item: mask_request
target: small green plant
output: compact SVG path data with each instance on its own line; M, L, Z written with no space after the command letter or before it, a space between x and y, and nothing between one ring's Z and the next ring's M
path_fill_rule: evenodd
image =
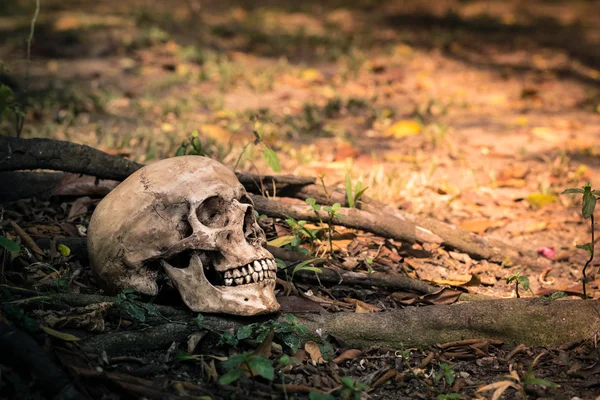
M25 118L25 107L21 102L17 100L14 92L10 87L0 82L0 120L11 115L15 122L15 132L17 137L19 137L23 129Z
M284 248L304 254L310 254L313 249L314 243L317 239L317 235L320 229L316 229L312 230L305 227L307 222L303 220L296 220L292 218L288 217L285 221L292 230L292 237L289 243L284 246ZM310 244L310 250L300 247L304 240L308 240Z
M437 395L437 399L442 400L457 400L462 399L462 396L460 394L456 393L442 393L444 394L439 394Z
M197 155L210 157L210 153L206 147L204 147L199 137L199 132L195 129L191 134L189 139L183 141L180 147L176 150L175 156L192 155Z
M285 314L285 321L270 320L264 323L254 323L240 327L236 332L235 339L240 340L251 338L261 343L272 330L275 334L274 339L279 340L287 346L291 352L295 352L301 346L301 337L305 335L307 331L306 327L298 322L296 317L292 314Z
M338 393L340 398L347 399L360 400L362 396L366 391L367 387L365 384L356 382L349 376L340 377L343 385L343 386Z
M335 400L335 398L333 395L325 393L321 393L313 391L312 391L310 392L309 393L309 400Z
M561 298L563 298L567 296L567 294L561 291L556 291L547 296L543 296L546 298L551 301L557 300Z
M276 152L272 149L263 143L263 133L264 121L260 118L264 118L259 115L255 115L250 118L253 120L254 128L252 132L254 136L254 140L248 141L244 146L238 158L234 167L234 171L236 170L243 156L251 144L252 145L257 146L262 143L263 150L262 152L262 156L273 171L277 173L281 173L280 161Z
M563 191L562 194L582 194L582 215L584 219L590 219L591 235L591 242L581 245L577 245L576 247L587 251L590 257L585 264L582 273L583 277L582 281L583 289L583 298L587 299L586 286L587 277L586 274L586 270L594 258L594 246L595 242L594 231L594 217L593 213L596 205L597 200L596 196L600 196L600 190L592 190L590 183L588 182L581 188L570 188Z
M135 290L131 289L123 289L117 296L116 300L114 302L115 305L121 305L124 311L134 320L140 322L145 322L147 315L156 316L160 316L154 305L135 302L139 297L139 296L135 294Z
M332 239L334 231L334 226L333 222L334 218L343 219L343 215L338 212L341 207L341 203L335 203L331 206L326 206L321 208L328 213L328 218L327 222L328 226L328 236L330 248L330 253L333 257L333 241Z
M556 388L559 386L553 382L544 379L536 378L533 372L533 369L539 358L546 353L540 353L533 361L530 365L522 381L517 372L513 369L513 365L510 365L509 370L509 374L504 377L509 379L507 379L489 384L479 388L475 393L479 393L493 390L494 392L492 396L493 399L500 399L503 394L510 386L520 392L522 398L527 400L526 388L530 385L540 385L549 388Z
M367 187L363 188L361 180L357 181L353 189L352 182L348 170L345 175L345 181L346 191L348 206L351 208L356 208L357 203L368 188Z
M8 252L15 253L19 254L21 249L19 244L11 240L4 236L0 236L0 248L6 249Z
M342 219L344 218L342 214L338 212L341 207L341 203L335 203L331 206L322 206L316 203L316 199L312 198L308 198L304 201L311 206L312 210L318 218L320 223L322 224L322 220L320 212L322 210L327 213L328 237L329 245L330 249L330 253L333 257L333 243L332 238L334 231L334 226L333 222L334 218Z
M444 379L445 387L449 387L454 383L455 379L455 374L453 369L451 365L445 363L439 364L440 370L434 376L434 381L437 385L441 379Z
M522 289L528 290L533 296L534 294L530 287L530 283L528 277L520 275L522 271L518 271L516 274L506 278L506 283L509 284L514 281L515 283L515 293L517 298L520 298L519 289L519 285L520 285L524 288Z
M250 374L250 376L260 376L270 381L272 381L274 377L274 369L269 359L259 354L250 354L245 352L240 354L235 354L222 363L223 367L227 372L220 377L218 381L220 385L228 385L237 381L245 374Z

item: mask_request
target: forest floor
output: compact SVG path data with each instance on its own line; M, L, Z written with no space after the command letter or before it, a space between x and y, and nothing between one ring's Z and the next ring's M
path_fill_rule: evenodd
M566 188L600 185L600 29L600 8L596 1L439 1L389 2L366 0L352 2L222 1L106 1L90 2L42 0L31 48L31 61L27 62L26 45L33 9L29 0L7 5L0 19L0 55L5 71L0 73L0 82L27 94L28 107L21 137L54 138L84 144L143 163L173 156L183 141L198 133L205 154L239 171L266 174L274 173L262 155L265 147L275 150L283 173L322 178L325 184L343 188L347 175L354 186L361 181L367 196L406 211L442 221L534 251L553 260L548 268L514 264L508 259L502 266L437 247L410 246L343 229L335 243L337 256L348 270L403 275L467 292L502 298L515 297L514 284L505 281L517 275L528 277L531 291L520 290L525 297L563 292L571 296L581 295L581 272L589 254L574 246L590 242L590 223L581 216L581 196L560 194ZM533 362L535 376L561 385L557 389L516 382L504 398L530 397L595 399L600 393L599 352L591 341L553 349L526 348L513 358L506 357L512 348L491 347L462 359L444 358L422 363L432 349L414 349L409 361L388 349L370 349L347 360L315 366L306 361L289 373L294 384L326 389L341 388L337 369L369 384L369 398L489 398L492 392L474 394L479 386L505 380L513 369L523 382ZM15 218L33 238L83 235L96 200L76 203L75 197L5 204L6 218ZM202 382L218 396L245 398L280 396L278 389L264 382L255 383L255 395L235 383L224 392L214 382L212 372L182 364L166 367L163 354L149 352L134 359L133 364L106 361L105 368L152 380L159 376ZM74 277L67 261L62 269L37 271L26 283L37 287L65 280L67 287L80 280L77 291L88 290L89 273ZM403 305L373 292L360 298L380 310ZM595 279L600 260L589 267L588 295L600 298L599 279ZM14 122L9 117L0 122L0 134L14 136ZM285 223L278 223L269 239L294 233ZM593 367L583 378L571 373L574 365ZM384 366L396 368L397 374L379 382ZM141 372L137 359L155 366ZM413 365L409 378L401 363ZM438 365L453 365L450 373ZM4 219L2 229L11 230Z

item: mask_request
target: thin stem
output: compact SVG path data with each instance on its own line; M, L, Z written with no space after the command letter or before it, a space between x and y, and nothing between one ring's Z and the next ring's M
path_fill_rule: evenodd
M594 248L595 240L594 233L595 235L594 224L594 218L593 213L590 218L591 218L591 238L590 253L590 257L586 263L584 267L582 272L583 278L583 295L584 299L587 299L586 286L585 286L587 279L586 274L586 270L589 264L593 261L594 257Z
M25 84L23 92L25 99L27 95L30 77L31 51L31 44L33 39L36 21L39 13L40 7L40 0L36 0L36 7L31 21L30 28L30 32L27 41L27 60L26 69ZM17 116L16 129L17 127L17 137L20 137L21 132L23 128L25 118L21 116Z

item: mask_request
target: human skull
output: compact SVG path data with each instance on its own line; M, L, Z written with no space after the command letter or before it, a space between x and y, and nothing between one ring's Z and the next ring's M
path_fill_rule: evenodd
M112 293L125 288L132 288L141 293L155 295L160 289L157 281L161 267L178 290L187 307L198 312L217 312L240 315L252 315L279 311L279 307L274 294L276 265L271 254L263 247L266 243L265 234L256 221L252 201L234 174L222 164L208 158L197 156L181 156L156 162L141 168L120 184L99 203L91 219L88 231L88 249L92 272L102 286Z

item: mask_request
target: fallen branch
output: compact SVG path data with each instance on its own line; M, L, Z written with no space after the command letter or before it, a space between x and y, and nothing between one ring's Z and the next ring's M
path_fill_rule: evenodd
M476 259L484 259L498 263L510 261L514 264L520 264L546 266L550 263L547 259L538 258L534 251L519 249L514 246L495 239L475 234L459 227L430 218L416 215L397 209L364 196L357 204L357 208L377 215L393 224L401 224L407 226L414 226L414 230L428 231L432 232L441 240L440 244L449 248L468 254ZM331 189L327 194L322 186L314 184L297 187L291 185L279 188L277 192L280 197L290 197L304 200L308 198L314 198L318 204L329 205L337 203L347 206L347 197L345 191ZM267 195L274 195L270 191Z
M314 339L316 329L343 340L349 347L366 348L373 346L395 348L420 347L469 339L490 339L499 340L510 345L552 346L589 339L600 332L600 300L562 300L552 301L540 298L526 299L506 299L421 307L413 307L381 313L334 313L297 315L298 321L309 328L303 340ZM143 331L123 331L89 335L79 342L85 352L99 352L106 350L109 355L167 347L175 340L185 340L189 334L200 329L194 324L195 313L160 305L160 313L171 321L164 324L165 318L147 319L145 323L153 326ZM244 324L263 321L271 316L247 318L213 315L205 315L203 328L219 332L238 328ZM76 294L56 294L45 297L44 302L59 302L73 307L103 302L115 302L115 298L103 296ZM280 320L285 321L284 316L279 316Z
M340 339L350 347L358 348L381 347L397 348L422 347L467 339L480 338L499 340L512 346L523 344L530 346L556 346L561 344L589 339L600 332L600 302L596 300L576 300L552 301L539 299L512 299L410 308L381 313L337 313L297 315L298 321L309 328L302 340L314 340L316 329ZM143 331L120 332L94 336L82 341L83 350L90 352L105 350L110 354L154 348L167 347L175 340L185 340L189 334L198 329L192 325L168 323ZM244 323L256 322L256 319L229 319L217 316L210 316L205 319L205 327L218 330L237 329ZM284 317L280 315L279 320L284 321Z
M336 224L364 230L386 237L396 238L409 243L436 243L467 254L477 259L485 259L499 263L509 261L515 264L524 264L534 266L547 266L550 261L537 257L533 251L520 250L511 245L498 240L477 235L458 227L429 218L417 216L368 199L364 198L358 204L363 213L353 216L354 226L345 225L336 219ZM0 171L13 171L23 169L52 169L90 175L106 179L124 179L143 165L88 147L69 142L46 139L20 139L0 136ZM313 197L321 204L346 203L346 194L342 191L334 191L328 193L311 178L290 176L264 176L237 173L238 178L250 193L285 196L303 199ZM265 213L270 216L292 216L286 205L279 207L272 206L273 214ZM19 185L28 185L22 175L17 178L7 175L0 175L0 179L6 179L13 182L19 179ZM48 183L50 179L59 179L58 173L51 178L40 176L38 172L32 181ZM316 222L319 218L313 217L300 218ZM374 226L382 221L386 223L381 226ZM35 185L30 192L36 192ZM308 215L305 213L296 213L296 215Z
M334 217L332 221L334 225L338 225L370 232L380 236L413 243L416 242L439 243L443 240L431 232L401 221L390 221L368 212L362 210L349 208L340 208L337 213L341 215L343 218ZM292 218L315 222L327 221L329 217L327 211L314 211L307 205L300 205L285 203L277 200L273 200L257 195L251 195L256 209L259 213L263 213L271 217L280 218Z
M0 171L8 171L42 169L48 169L76 173L80 173L107 179L123 180L141 167L142 165L120 157L113 156L88 146L50 139L22 139L10 137L0 137Z

